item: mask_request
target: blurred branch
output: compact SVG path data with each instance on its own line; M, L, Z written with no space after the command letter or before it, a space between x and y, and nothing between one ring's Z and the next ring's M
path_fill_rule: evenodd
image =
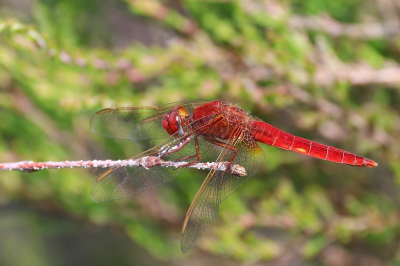
M110 62L99 58L90 59L90 64L88 63L89 59L79 56L75 56L63 50L48 46L45 39L36 31L31 27L12 20L0 22L0 33L8 31L13 34L25 32L27 36L33 39L37 46L42 49L47 50L49 55L58 59L65 64L73 64L80 67L92 66L94 68L100 70L106 70L110 73L107 79L108 83L112 84L118 76L119 72L123 73L130 82L134 83L143 82L152 78L147 76L140 70L134 67L132 63L127 59L121 58L114 62ZM397 86L400 82L400 66L391 62L389 67L379 69L375 69L365 63L359 64L345 64L338 60L336 65L331 65L329 61L320 63L313 77L303 77L307 82L323 86L331 85L335 82L348 82L353 85L374 85L379 84L393 86ZM291 27L297 29L310 29L321 30L334 36L344 35L356 38L375 38L382 37L388 32L400 34L400 26L398 22L394 21L383 24L379 23L359 25L342 24L330 18L314 17L309 18L297 16L293 16L289 22ZM250 68L247 74L256 79L265 79L265 77L257 73L266 73L271 79L272 70L267 67L258 66L254 68ZM234 60L224 50L213 47L223 54L221 61L227 61ZM225 64L217 64L213 66L219 71L221 76L226 75ZM162 73L153 73L157 76ZM287 72L294 71L289 68Z
M94 168L101 167L103 168L116 166L127 167L142 167L147 170L152 167L156 166L180 168L180 167L195 168L203 170L208 170L215 169L218 171L228 171L238 177L246 176L246 171L244 167L234 164L230 164L229 162L209 163L196 163L188 165L188 162L177 162L165 161L158 157L154 156L146 156L135 160L130 159L126 160L119 160L115 161L109 160L75 161L53 162L40 162L26 161L0 164L0 170L16 170L26 172L32 172L47 169L76 168Z
M347 112L340 107L336 104L324 99L317 99L307 92L296 86L287 85L285 86L296 99L296 100L313 105L321 112L335 118L340 121L347 116L349 123L360 131L365 135L369 135L367 133L369 129L367 121L361 116L355 112ZM383 131L379 129L375 129L371 137L373 141L389 148L392 146L395 141L390 135Z
M343 36L352 38L357 39L362 39L366 40L371 39L387 38L389 33L392 35L389 37L398 36L400 33L400 25L398 20L389 20L382 23L345 24L346 23L341 23L328 16L316 16L308 17L296 16L292 16L289 20L289 24L292 29L303 30L312 30L322 32L327 34L335 38Z
M317 69L314 75L314 80L316 84L324 86L330 86L337 82L348 82L353 85L378 85L397 86L400 82L400 66L396 65L384 68L379 69L375 69L370 66L366 64L344 64L336 69L331 68L322 66Z
M148 0L144 1L140 0L125 0L134 12L150 17L165 23L181 33L189 37L195 34L198 30L196 25L194 22L183 16L173 9L167 7L162 4L163 1L153 0Z
M28 26L13 19L7 19L3 20L0 20L0 35L8 35L9 42L17 42L18 45L32 52L39 50L45 51L49 56L59 60L65 64L78 66L79 67L92 67L98 70L108 70L110 74L114 74L117 72L122 72L130 82L135 83L141 82L149 79L141 71L134 67L132 63L127 59L121 58L114 62L110 62L104 59L98 58L100 57L89 58L89 56L75 55L57 47L48 44L47 40L32 26ZM112 83L112 75L108 80ZM21 41L23 37L25 40ZM16 41L17 38L20 41Z
M298 15L289 14L287 4L272 0L264 3L259 3L255 1L248 1L252 4L243 7L251 14L254 14L262 10L266 16L280 20L288 20L287 23L291 29L300 30L311 30L325 33L335 38L344 36L349 38L367 40L371 39L392 38L400 34L400 23L396 13L396 6L400 6L399 2L394 3L390 0L377 0L377 5L382 15L383 22L360 23L356 24L342 23L338 21L326 14L322 16L314 16L306 17Z
M377 6L377 8L379 11L381 19L382 20L384 21L384 24L391 24L395 27L386 27L384 30L386 31L386 35L392 38L398 36L400 23L399 18L397 12L396 3L392 0L376 0Z
M288 69L283 73L284 75L288 73L296 74L302 82L304 86L310 85L327 86L331 86L337 83L349 83L354 86L383 85L397 87L400 82L400 65L395 63L387 62L387 66L379 69L375 69L371 66L365 63L354 64L345 64L337 60L334 63L330 62L334 59L330 58L319 64L314 73L301 72L294 68L292 69ZM250 67L245 74L246 77L250 77L253 81L257 82L270 79L275 75L280 75L273 72L273 69L262 66Z
M78 142L71 137L70 133L67 132L59 127L55 121L41 109L35 105L35 103L28 97L18 90L12 90L10 94L12 103L16 110L42 130L48 139L53 141L62 145L78 156L81 156L85 158L90 157L89 152L85 149L83 144Z
M38 31L35 30L34 27L25 25L25 24L19 22L14 19L4 19L0 20L0 34L11 34L11 36L18 34L24 33L24 35L29 37L31 39L30 40L34 41L37 46L43 49L47 47L47 44L45 40Z
M338 121L337 126L339 132L345 132L344 124L338 123L345 118L349 121L350 124L365 135L369 135L369 138L380 145L391 149L391 148L395 142L391 135L380 129L375 128L372 133L367 133L370 131L369 124L362 116L355 112L347 111L343 110L340 106L325 99L320 99L315 97L311 94L299 87L290 84L280 85L276 87L276 92L279 94L286 95L286 97L293 97L296 102L301 102L310 106L314 106L319 112L324 113L337 120ZM264 102L258 99L263 99L264 95L271 92L257 86L257 84L250 80L246 79L243 87L247 90L249 95L253 95L254 102L258 102L259 105L264 105ZM327 132L321 132L325 137L329 138L329 131ZM268 106L264 107L268 109Z

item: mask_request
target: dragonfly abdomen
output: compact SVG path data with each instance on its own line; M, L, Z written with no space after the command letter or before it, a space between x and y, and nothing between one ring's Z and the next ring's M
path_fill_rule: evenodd
M365 167L374 167L378 165L376 162L361 156L339 149L292 135L292 134L283 131L271 125L261 121L253 121L251 128L251 133L256 140L271 146L273 146L292 151L324 160L356 166Z

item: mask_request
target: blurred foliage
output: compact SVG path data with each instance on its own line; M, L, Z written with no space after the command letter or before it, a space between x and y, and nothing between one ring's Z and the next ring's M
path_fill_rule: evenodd
M29 265L66 265L50 254L51 249L39 238L48 235L79 234L73 227L66 230L62 220L69 219L100 231L110 228L128 236L164 263L173 259L187 264L216 255L232 258L229 262L219 261L220 265L269 263L275 265L397 265L400 261L399 231L400 133L400 50L399 15L397 1L345 0L145 0L48 0L10 2L0 4L0 162L25 161L49 161L128 158L141 150L133 144L101 138L92 134L89 127L90 116L100 109L115 106L157 105L187 99L219 99L235 103L265 121L293 134L351 151L379 162L379 168L364 169L331 163L263 145L266 156L263 169L221 205L218 217L201 235L190 253L183 255L180 250L180 228L184 214L207 172L191 170L160 189L145 192L133 198L105 204L93 203L90 198L90 187L96 173L79 169L48 170L32 173L0 172L0 202L4 208L17 202L38 214L23 210L21 217L29 231L19 240L16 229L7 238L3 262L7 265L26 265L18 244L24 242L22 252L31 258ZM130 265L117 250L117 245L106 252L117 263ZM19 224L0 217L0 232ZM43 217L60 217L51 222ZM86 248L96 248L92 242Z

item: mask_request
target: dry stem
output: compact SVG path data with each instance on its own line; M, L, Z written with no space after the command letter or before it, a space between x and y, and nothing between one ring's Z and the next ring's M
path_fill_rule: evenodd
M138 167L142 167L147 170L152 167L156 166L165 167L173 167L177 168L181 166L191 168L195 168L203 170L208 170L215 169L218 171L225 171L230 164L227 162L223 162L217 163L213 162L207 163L196 163L188 166L184 166L188 162L177 162L165 161L155 156L148 156L133 160L132 159L115 161L109 160L77 161L51 162L40 162L26 161L0 164L0 170L15 170L27 172L32 172L40 170L49 169L74 168L79 167L87 168L100 167L107 168L105 167L119 166ZM230 172L234 175L240 177L247 175L245 168L239 165L231 164L228 170Z

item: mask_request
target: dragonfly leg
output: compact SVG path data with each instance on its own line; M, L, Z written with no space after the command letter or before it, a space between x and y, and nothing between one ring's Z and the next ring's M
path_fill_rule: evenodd
M197 157L196 161L189 162L189 163L182 166L180 167L186 167L195 163L198 163L201 159L200 151L198 141L198 136L196 136L194 137L196 152L196 154L189 156L184 157L176 160L178 161L182 161L187 160L192 158ZM213 128L215 128L217 124L221 122L224 119L222 115L218 115L207 124Z
M177 169L182 167L186 167L199 162L201 160L201 156L198 141L198 136L196 136L194 137L196 153L197 154L189 156L178 159L177 161L181 161L189 159L196 157L196 160L195 160L191 162L187 162L189 163L180 166L175 169Z
M174 170L184 167L186 167L199 162L201 158L199 146L198 141L198 136L194 136L195 146L196 150L196 154L194 155L183 157L175 160L177 161L181 161L189 159L194 157L198 157L193 161L183 165L176 167ZM174 153L180 150L184 147L190 142L191 138L192 137L187 137L189 138L184 139L181 143L169 151L161 154L160 157L170 154Z
M180 143L176 145L171 148L166 152L162 151L163 152L159 152L158 156L160 157L174 153L180 150L184 147L190 142L191 138L192 137L188 137L184 139L180 142Z
M180 159L176 159L176 161L182 161L190 159L195 157L199 155L195 154L190 156L179 158Z

